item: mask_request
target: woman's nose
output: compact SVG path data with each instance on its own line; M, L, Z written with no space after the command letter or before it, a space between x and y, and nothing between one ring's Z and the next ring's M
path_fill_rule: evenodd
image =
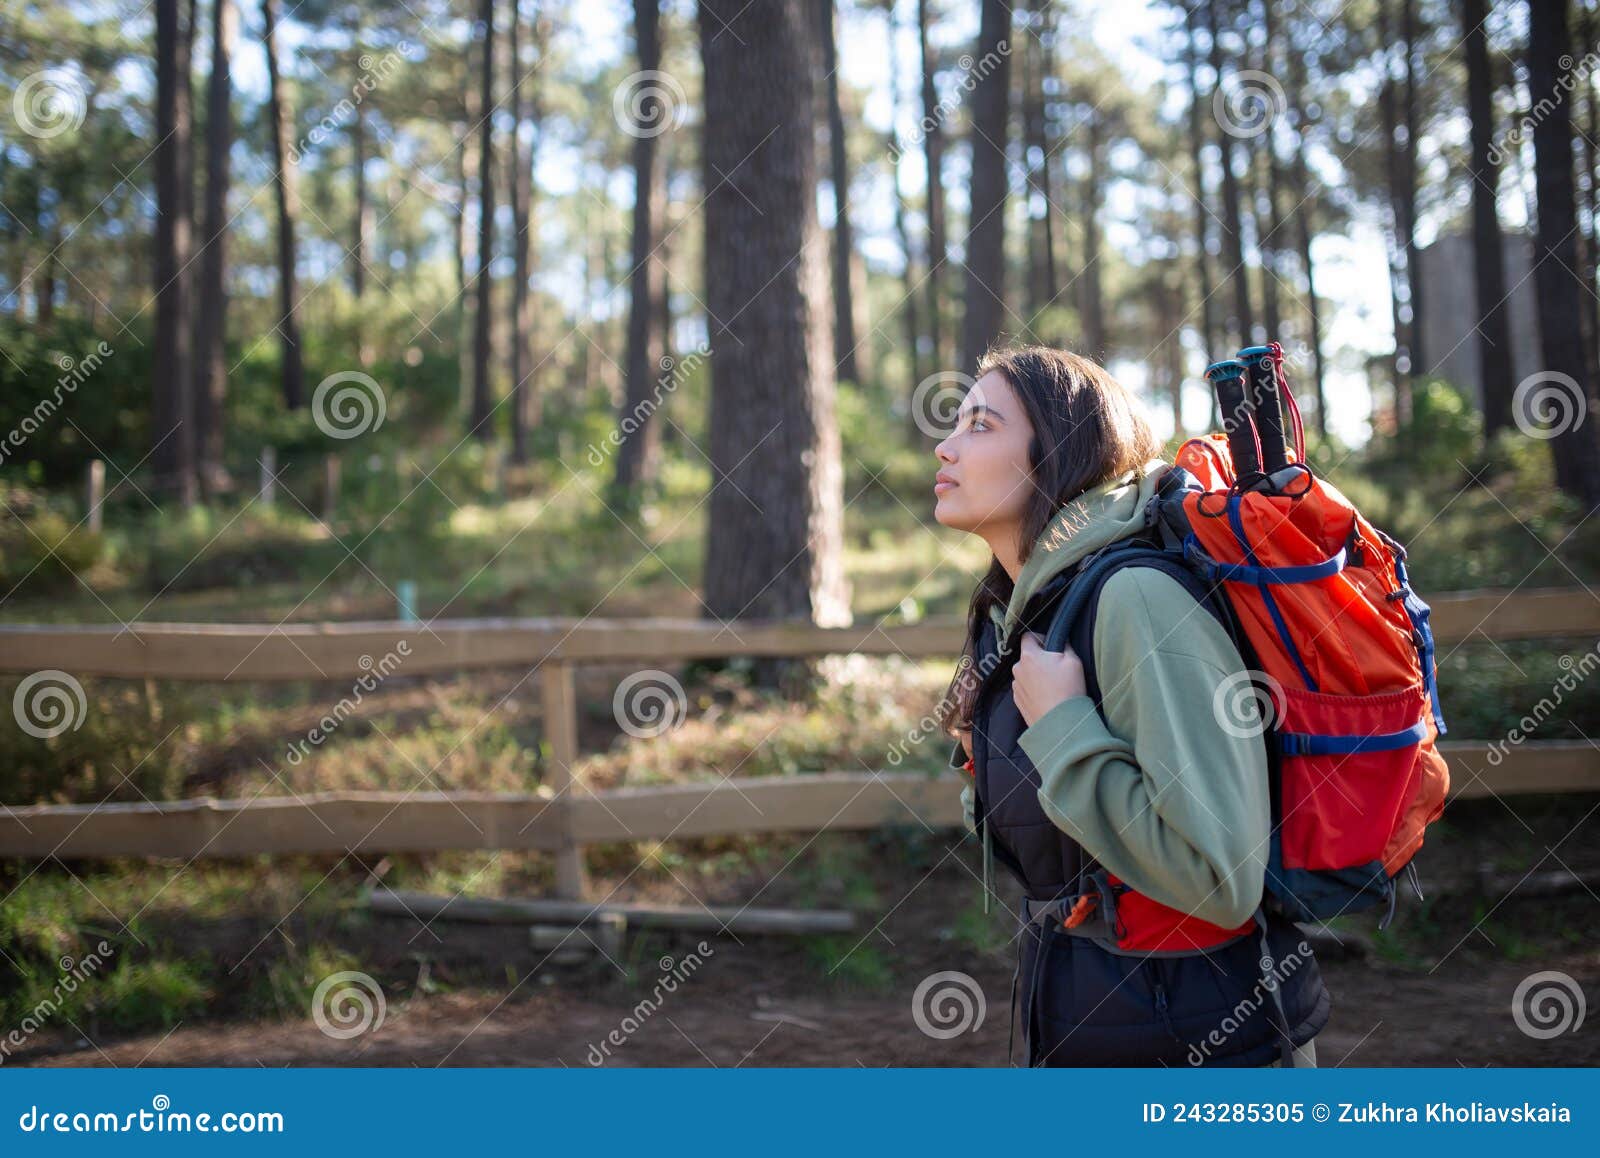
M935 455L941 463L949 463L954 461L954 456L949 447L951 439L947 438L937 444L934 450Z

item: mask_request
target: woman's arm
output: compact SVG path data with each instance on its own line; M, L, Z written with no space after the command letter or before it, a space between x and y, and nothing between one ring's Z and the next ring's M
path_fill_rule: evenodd
M1236 647L1215 619L1174 578L1152 568L1129 567L1108 578L1101 595L1093 645L1105 719L1087 695L1074 695L1052 706L1022 734L1020 744L1041 775L1040 801L1047 815L1115 875L1155 900L1227 928L1244 923L1260 903L1268 851L1269 799L1265 745L1259 733L1239 735L1239 726L1225 727L1214 704L1218 687L1245 667Z

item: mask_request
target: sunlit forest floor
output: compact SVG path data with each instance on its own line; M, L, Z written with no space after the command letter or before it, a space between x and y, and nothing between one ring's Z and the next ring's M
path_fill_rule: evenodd
M251 1061L228 1027L281 1021L256 1047L261 1061L582 1063L582 1026L608 1025L649 987L667 942L631 938L628 960L590 969L536 968L538 955L508 934L372 917L358 901L375 876L390 887L488 896L548 893L551 866L536 854L261 859L247 863L0 863L0 948L13 963L0 990L0 1024L15 1024L50 988L67 949L106 936L124 948L114 973L79 994L27 1056L100 1062L88 1039L115 1059ZM425 513L381 496L326 526L290 493L270 511L251 503L174 518L123 507L91 549L42 495L13 492L7 498L76 570L53 558L29 574L16 526L7 530L5 622L205 621L267 623L394 618L396 581L413 580L421 617L696 615L708 472L674 462L658 495L633 519L607 509L598 472L512 478L509 501L420 483ZM844 907L893 917L870 935L737 944L684 1010L686 1035L658 1025L618 1064L734 1063L753 1046L752 1063L985 1064L1003 1055L1009 918L978 909L977 852L959 833L916 830L594 848L596 894L658 901ZM301 736L347 688L312 683L220 685L84 680L92 705L83 727L43 746L12 732L0 757L0 801L15 803L256 796L342 789L426 788L529 791L541 782L546 751L535 681L514 670L448 678L392 676L301 763L285 762L286 737ZM1386 934L1352 918L1374 945L1368 962L1330 962L1342 1018L1332 1039L1353 1064L1547 1064L1600 1059L1593 1029L1553 1044L1472 1031L1470 1017L1428 1032L1421 1018L1459 985L1507 1007L1511 985L1537 965L1600 980L1593 897L1499 905L1470 884L1480 866L1523 872L1557 841L1573 869L1600 863L1589 797L1456 804L1428 841L1423 876L1446 884ZM623 735L612 716L611 694L630 667L580 670L582 779L594 788L752 775L877 768L939 697L949 665L841 656L823 663L811 694L785 698L751 689L739 664L678 667L690 705L682 726L646 744ZM1508 450L1497 472L1482 472L1469 447L1435 439L1422 452L1380 447L1356 456L1326 448L1318 461L1373 521L1409 545L1413 582L1424 596L1475 588L1572 587L1600 580L1600 539L1549 486L1538 448ZM959 615L985 555L928 519L932 457L894 452L848 468L846 534L855 613L864 621ZM1502 736L1566 669L1561 660L1596 640L1458 644L1440 653L1441 697L1453 738ZM914 1029L903 1006L914 983L935 968L963 968L981 979L993 1005L989 1026L948 1053ZM345 1049L304 1019L317 980L346 967L372 973L404 1014L382 1035ZM1582 683L1540 727L1539 739L1584 738L1600 730L1600 692ZM910 747L900 768L938 773L949 747L937 736Z

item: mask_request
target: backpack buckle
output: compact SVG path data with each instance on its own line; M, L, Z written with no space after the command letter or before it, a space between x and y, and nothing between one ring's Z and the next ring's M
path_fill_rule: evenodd
M1116 943L1126 936L1126 930L1117 913L1116 895L1129 890L1126 885L1112 885L1104 868L1087 875L1092 887L1074 896L1063 896L1049 902L1027 902L1024 910L1028 921L1041 923L1045 928L1055 924L1065 934Z

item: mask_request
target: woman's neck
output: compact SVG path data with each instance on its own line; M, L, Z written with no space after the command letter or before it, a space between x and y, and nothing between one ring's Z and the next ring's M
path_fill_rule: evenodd
M997 560L1010 578L1013 584L1017 581L1022 565L1018 528L1012 527L997 530L984 536Z

